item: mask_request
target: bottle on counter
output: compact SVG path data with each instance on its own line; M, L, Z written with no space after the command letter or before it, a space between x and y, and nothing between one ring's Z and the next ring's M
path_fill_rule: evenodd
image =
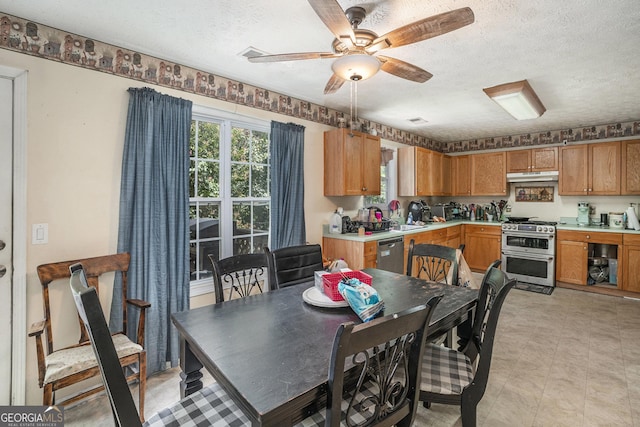
M407 220L407 224L409 225L413 224L413 217L411 212L409 212Z
M342 218L337 209L334 212L331 216L329 223L329 232L333 234L341 234L342 232Z

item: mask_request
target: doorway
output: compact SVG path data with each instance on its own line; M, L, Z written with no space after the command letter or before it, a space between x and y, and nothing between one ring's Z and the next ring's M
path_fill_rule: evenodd
M0 346L0 377L11 380L0 382L0 405L25 405L26 339L26 244L27 240L26 213L26 109L27 75L26 71L0 65L0 242L0 320L0 341L11 345Z

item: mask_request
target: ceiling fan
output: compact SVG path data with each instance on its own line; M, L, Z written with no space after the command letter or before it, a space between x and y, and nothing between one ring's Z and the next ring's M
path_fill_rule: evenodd
M357 28L366 16L365 8L359 7L350 7L344 12L336 0L308 0L311 6L322 21L336 37L332 44L332 52L310 52L254 56L248 58L250 62L258 63L314 59L338 58L332 66L333 74L324 88L324 94L335 93L346 80L358 81L370 77L380 69L386 72L405 79L421 83L430 79L432 74L414 65L398 59L377 54L384 49L411 44L444 34L475 22L473 12L469 7L462 8L425 18L396 29L386 34L379 36L371 30Z

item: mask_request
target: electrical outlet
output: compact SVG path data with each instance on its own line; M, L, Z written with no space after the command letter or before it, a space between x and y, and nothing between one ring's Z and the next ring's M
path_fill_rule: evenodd
M589 215L596 215L596 206L592 205L590 205L589 208Z

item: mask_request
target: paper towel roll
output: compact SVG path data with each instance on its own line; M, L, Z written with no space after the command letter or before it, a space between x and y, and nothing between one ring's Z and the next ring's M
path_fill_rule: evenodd
M640 223L635 212L634 208L631 206L627 208L627 219L628 223L633 229L637 231L640 230Z

